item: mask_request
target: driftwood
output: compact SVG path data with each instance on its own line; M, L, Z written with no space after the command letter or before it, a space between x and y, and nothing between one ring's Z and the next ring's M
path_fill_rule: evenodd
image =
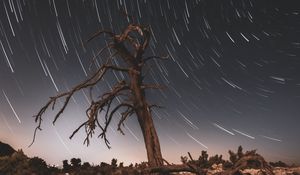
M253 151L249 151L244 154L242 154L239 158L230 169L219 172L214 175L235 175L242 174L241 170L247 169L250 167L261 170L263 172L267 175L274 175L272 168L264 159L261 155L258 154ZM168 174L172 173L187 172L192 173L198 175L204 175L208 174L208 169L206 168L200 168L199 166L193 158L191 154L188 151L188 155L190 159L190 161L186 163L179 165L170 164L165 166L155 167L151 167L138 171L142 175L147 175L153 173Z
M273 170L272 172L272 167L268 165L268 164L261 155L257 154L250 154L248 155L246 154L237 161L232 168L228 170L223 173L225 175L230 175L237 174L241 170L245 169L249 167L251 167L251 162L257 162L259 163L259 167L257 167L268 175L274 175Z

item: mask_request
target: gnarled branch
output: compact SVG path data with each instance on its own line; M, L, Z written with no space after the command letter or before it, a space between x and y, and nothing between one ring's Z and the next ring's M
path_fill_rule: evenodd
M106 30L100 30L98 31L91 36L86 42L87 43L99 36L103 34L107 34L111 37L115 37L116 36L113 32Z
M34 143L36 135L36 131L41 130L42 117L45 112L49 107L52 103L52 109L54 109L57 100L61 98L65 98L63 105L57 113L54 118L53 123L53 125L64 111L74 93L86 88L92 87L100 81L108 70L128 71L128 69L118 67L113 65L109 65L105 64L105 65L101 66L90 78L79 84L73 88L69 91L56 95L58 96L50 97L50 99L46 104L46 105L41 108L37 115L33 116L35 117L35 122L38 122L38 125L34 131L34 134L32 142L29 146L30 146ZM121 83L123 84L122 88L117 90L117 92L111 92L112 94L111 96L107 97L106 101L107 100L109 99L125 88L125 83L123 82ZM103 102L102 107L106 105L108 103L104 103L105 100L101 101ZM87 133L90 137L92 132L87 132ZM94 107L92 106L96 103L92 103L90 107ZM93 117L96 117L95 113L93 113ZM84 123L86 124L80 127L79 128L79 129L84 126L88 123ZM99 105L100 101L96 104ZM72 134L73 136L76 132ZM127 89L129 87L127 86L126 86ZM87 108L90 109L92 108ZM72 135L71 138L73 137Z
M126 135L125 134L122 129L121 126L122 125L124 125L124 122L127 118L128 117L132 115L135 111L135 110L134 106L130 105L128 105L126 111L122 113L121 114L121 119L120 119L118 124L118 128L117 130L121 132L122 135Z

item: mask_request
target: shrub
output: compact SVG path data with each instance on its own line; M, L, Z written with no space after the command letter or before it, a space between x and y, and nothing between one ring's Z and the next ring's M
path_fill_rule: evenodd
M70 172L71 168L71 166L68 162L68 160L63 160L63 172L67 173Z
M114 167L117 167L117 159L113 158L111 161L111 165Z
M28 164L30 169L32 173L41 174L50 174L50 173L47 166L46 162L42 159L37 157L32 157L34 158L29 159Z
M79 158L72 158L70 161L72 165L73 168L79 168L81 165L81 159Z

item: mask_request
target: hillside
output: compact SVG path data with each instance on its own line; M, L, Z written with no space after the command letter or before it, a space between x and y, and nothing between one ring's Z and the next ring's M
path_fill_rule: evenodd
M10 156L14 153L16 152L11 146L7 144L0 141L0 156Z

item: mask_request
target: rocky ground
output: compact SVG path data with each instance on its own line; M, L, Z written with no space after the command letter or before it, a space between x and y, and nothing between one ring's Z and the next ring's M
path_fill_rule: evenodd
M283 168L277 167L276 169L275 167L273 171L275 175L300 175L300 167L288 168Z
M229 174L224 171L221 164L217 165L213 165L211 169L209 169L206 175L269 175L271 174L264 171L265 170L257 169L245 169L240 171L240 173ZM293 167L289 168L285 167L274 167L276 168L272 168L274 174L272 175L300 175L300 167ZM172 175L195 175L195 173L183 172L179 172L181 173L175 173ZM123 174L117 171L112 175L121 175Z
M300 175L300 167L287 168L281 167L276 167L272 169L274 170L273 171L274 175ZM263 171L259 169L246 169L241 171L241 175L269 175ZM207 175L221 175L225 174L220 165L218 166L215 165L210 171L209 169ZM179 173L177 174L184 175L195 175L192 173Z

